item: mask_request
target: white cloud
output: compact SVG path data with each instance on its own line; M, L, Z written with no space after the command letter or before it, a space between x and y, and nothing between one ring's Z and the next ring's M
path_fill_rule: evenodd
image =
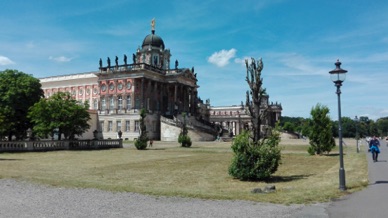
M49 59L49 60L53 60L57 62L68 62L72 60L72 58L69 58L64 56L54 57L50 56Z
M14 62L9 59L9 58L4 56L0 56L0 65L4 65L2 66L14 64Z
M244 67L246 66L245 61L246 60L248 60L250 64L251 58L251 57L246 56L243 58L235 58L234 61L235 63L240 64L242 64L240 65Z
M213 53L208 59L208 62L214 64L219 67L223 67L229 64L229 60L234 57L237 51L237 50L233 48L229 50L224 50L224 49L218 52Z

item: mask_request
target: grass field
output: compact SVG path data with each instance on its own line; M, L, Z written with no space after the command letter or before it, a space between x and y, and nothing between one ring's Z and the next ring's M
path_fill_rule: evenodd
M153 147L143 151L138 151L132 146L121 149L86 151L68 151L17 153L0 153L0 178L11 178L29 181L54 186L84 188L94 188L116 192L134 192L153 195L192 197L207 199L230 199L277 203L285 204L325 202L362 189L368 184L367 177L367 164L364 152L356 153L355 140L345 140L344 157L347 191L343 192L338 190L339 183L338 174L339 165L338 146L329 155L317 156L311 156L307 154L308 141L297 139L287 139L281 141L282 153L282 164L269 182L245 182L234 179L228 175L228 170L233 154L230 148L232 142L194 142L192 148L181 148L177 142L163 142L155 141ZM276 192L265 194L254 194L250 191L255 188L262 188L269 185L276 185Z

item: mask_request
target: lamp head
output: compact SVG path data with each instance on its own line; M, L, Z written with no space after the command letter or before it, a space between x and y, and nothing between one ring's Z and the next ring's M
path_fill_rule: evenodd
M341 83L345 80L346 76L347 70L341 69L340 64L341 66L341 62L338 59L336 63L335 62L336 67L335 69L329 72L331 77L331 80L335 83Z

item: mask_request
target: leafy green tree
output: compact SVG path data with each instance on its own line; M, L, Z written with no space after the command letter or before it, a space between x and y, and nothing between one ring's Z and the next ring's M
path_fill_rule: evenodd
M304 136L309 136L311 133L311 128L310 128L312 121L310 118L308 118L304 120L301 127L302 127L301 130L301 134Z
M31 123L27 116L29 108L41 99L44 95L43 91L41 87L40 81L32 76L16 70L8 70L0 71L0 136L2 137L7 136L10 141L14 135L18 139L24 138L27 129L32 127Z
M380 118L376 120L376 124L378 129L381 133L380 135L388 136L388 117L382 117L384 118Z
M355 136L356 128L355 121L349 117L342 117L341 120L342 132L342 136L345 138L354 138Z
M186 123L186 113L182 113L183 117L183 121L182 128L181 132L178 137L178 141L181 145L183 147L191 147L192 144L191 139L188 135L188 131Z
M277 169L281 161L280 149L278 146L280 139L278 132L270 129L270 134L265 134L261 133L262 122L266 115L266 108L261 106L266 95L266 90L262 87L263 81L261 77L261 72L263 68L263 64L261 58L257 63L253 57L251 62L248 66L248 60L245 61L247 72L246 80L250 88L246 95L246 106L251 117L252 127L251 132L245 132L237 137L232 144L232 148L234 155L229 170L230 175L241 180L267 180ZM252 101L249 99L251 95Z
M66 139L74 139L76 135L80 136L90 128L88 121L90 120L90 116L88 112L89 105L87 103L81 104L71 97L70 93L66 92L59 92L54 94L49 98L43 98L30 109L28 116L34 125L33 130L34 134L40 137L47 137L47 135L51 135L56 128L58 131L59 140L61 140L62 133Z
M295 126L294 124L290 122L286 122L285 124L284 122L283 130L287 131L288 132L295 132L296 127Z
M145 122L146 115L146 111L143 107L140 112L140 134L139 138L135 141L135 147L139 150L145 150L147 147L148 138L147 133Z
M378 127L375 121L371 120L369 123L369 135L372 136L379 136L379 132Z
M312 108L311 113L312 117L311 130L309 137L310 141L310 146L308 149L308 153L312 155L317 154L323 154L324 151L328 153L335 147L335 143L334 139L332 135L332 125L329 115L328 117L329 112L329 108L318 104Z

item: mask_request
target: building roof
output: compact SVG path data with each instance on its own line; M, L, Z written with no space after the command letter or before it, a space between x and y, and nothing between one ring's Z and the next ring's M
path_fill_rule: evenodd
M146 36L143 41L142 46L143 49L145 49L149 47L149 46L154 47L160 48L164 49L165 47L163 39L159 36L155 34L155 30L152 30L152 33Z

